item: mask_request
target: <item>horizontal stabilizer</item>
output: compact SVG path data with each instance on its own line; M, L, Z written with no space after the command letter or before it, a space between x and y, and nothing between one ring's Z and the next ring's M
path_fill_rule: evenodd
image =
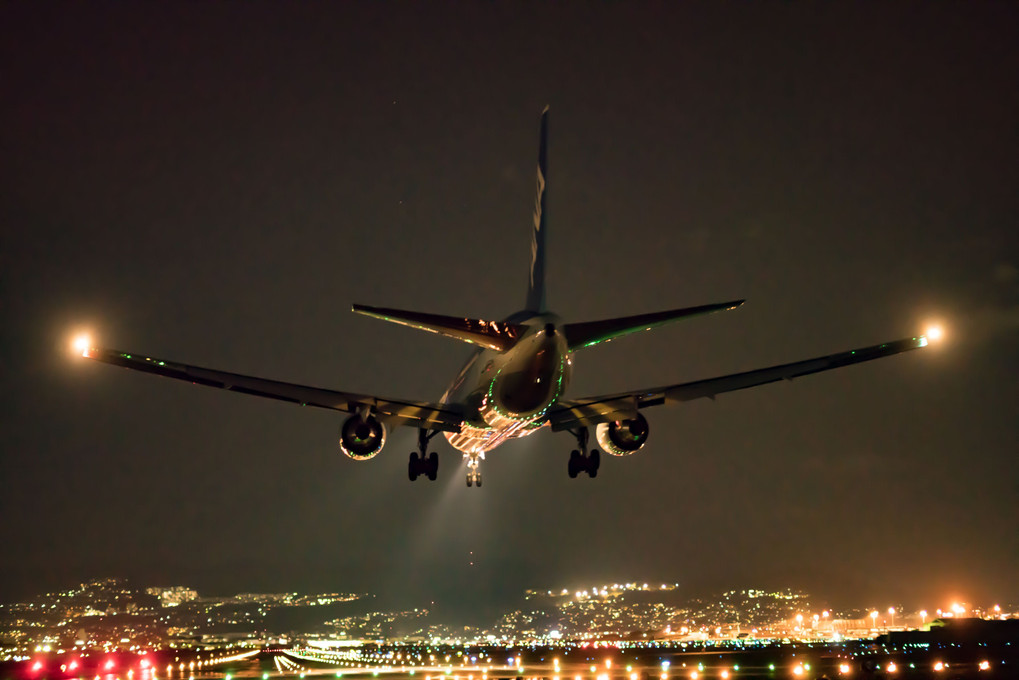
M394 309L365 306L354 304L351 310L356 313L432 332L491 349L506 351L514 346L524 332L524 327L510 323L439 315Z
M567 324L563 327L568 345L571 350L580 349L624 335L639 331L648 330L675 321L693 316L734 309L743 304L745 300L736 300L728 302L670 310L646 314L587 322Z

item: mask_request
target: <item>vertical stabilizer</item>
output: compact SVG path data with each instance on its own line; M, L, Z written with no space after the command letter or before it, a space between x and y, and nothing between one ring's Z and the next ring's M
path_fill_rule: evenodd
M548 105L542 112L540 123L540 137L532 234L530 273L529 285L525 310L541 313L547 311L545 287L546 237L546 218L547 145Z

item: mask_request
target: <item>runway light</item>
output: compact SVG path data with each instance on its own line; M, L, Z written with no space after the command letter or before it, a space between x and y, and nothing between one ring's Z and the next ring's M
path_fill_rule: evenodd
M844 675L850 673L850 667L848 663L843 663L839 665L839 673Z
M886 671L889 673L895 673L898 669L895 663L893 662L889 662L886 667Z
M984 670L988 670L990 667L989 661L985 660L984 660L979 663L978 668L978 669L982 671Z
M944 666L943 662L939 661L934 664L933 668L934 670L939 672L944 670Z

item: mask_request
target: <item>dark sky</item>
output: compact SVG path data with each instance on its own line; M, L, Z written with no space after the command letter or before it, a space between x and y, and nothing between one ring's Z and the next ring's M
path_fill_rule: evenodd
M13 600L92 576L125 575L147 584L190 584L209 594L256 590L370 590L394 602L488 611L525 587L587 586L617 579L677 582L692 594L718 587L793 586L838 605L938 607L955 597L978 603L1019 599L1019 380L1019 20L1015 3L597 3L182 3L167 5L7 3L0 7L0 312L3 321L0 422L0 601ZM360 464L341 456L335 444L342 415L201 388L73 359L66 348L73 332L89 328L103 345L229 370L390 397L437 399L469 350L464 344L350 314L351 302L492 318L515 312L524 302L539 112L551 104L548 277L551 306L569 322L746 297L745 307L580 352L569 397L702 378L914 335L933 319L945 323L948 341L929 350L681 406L650 409L650 443L635 457L605 460L597 480L567 478L571 436L546 431L494 451L484 465L484 489L466 489L459 454L439 439L440 481L410 484L405 473L414 430L395 431L378 459Z

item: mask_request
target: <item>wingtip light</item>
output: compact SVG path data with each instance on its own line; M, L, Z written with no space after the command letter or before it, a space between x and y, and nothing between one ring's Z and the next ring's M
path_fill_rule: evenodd
M925 337L932 342L936 342L942 339L944 334L942 327L938 326L931 326L926 330Z
M73 341L72 346L74 350L82 356L88 358L91 346L91 339L87 334L83 334L76 337Z

